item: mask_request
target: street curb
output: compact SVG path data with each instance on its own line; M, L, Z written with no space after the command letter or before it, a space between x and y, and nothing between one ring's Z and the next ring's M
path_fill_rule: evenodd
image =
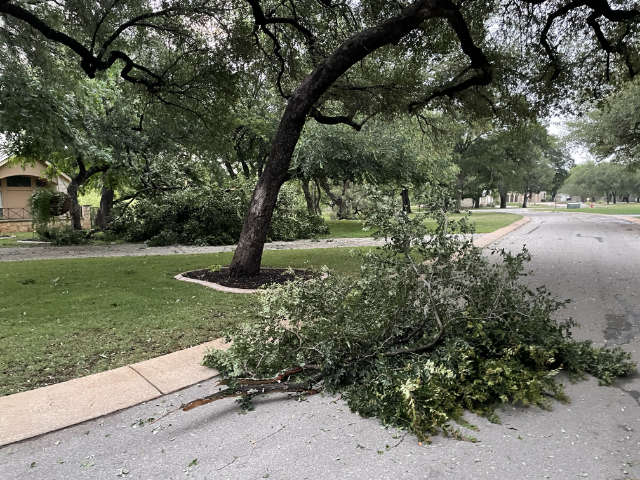
M223 349L228 348L223 339L217 339L200 345L137 363L52 385L11 395L0 397L0 447L35 437L104 416L146 402L217 376L218 371L200 365L206 352L212 349Z
M484 248L502 238L508 234L516 230L530 222L532 218L525 216L521 219L505 227L499 229L487 234L485 234L481 237L477 239L474 239L474 245L479 248Z
M227 293L242 294L246 294L255 293L260 290L254 289L243 289L223 286L223 285L216 283L190 278L183 275L189 272L184 272L177 275L173 278L180 281L198 284L215 290Z

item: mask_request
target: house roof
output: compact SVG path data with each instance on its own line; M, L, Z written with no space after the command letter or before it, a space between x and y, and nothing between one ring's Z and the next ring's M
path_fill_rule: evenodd
M62 172L57 172L57 175L63 178L67 181L70 182L72 181L71 177ZM0 167L1 167L8 163L11 157L7 157L3 159L0 159ZM53 166L50 162L46 161L42 162L38 161L39 163L43 163L45 166L49 167L53 167Z

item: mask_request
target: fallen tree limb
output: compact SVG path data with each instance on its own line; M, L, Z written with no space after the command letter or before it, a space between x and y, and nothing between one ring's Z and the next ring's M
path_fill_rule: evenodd
M318 383L322 378L322 374L318 373L303 382L293 383L289 383L289 379L294 375L301 373L306 370L318 370L317 366L312 365L301 367L295 367L286 370L281 374L273 378L267 379L240 378L236 379L223 379L217 385L228 385L228 388L224 389L212 394L192 401L179 407L183 411L188 411L198 407L224 398L237 397L246 397L251 398L258 395L262 395L277 392L293 392L309 394L309 395L319 393L322 389L313 389L314 385Z

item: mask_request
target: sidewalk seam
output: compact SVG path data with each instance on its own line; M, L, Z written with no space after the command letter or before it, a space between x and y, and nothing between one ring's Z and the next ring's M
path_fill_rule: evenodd
M154 384L138 371L131 365L127 365L128 369L129 368L138 375L151 386L161 395L162 395L166 393L162 391Z

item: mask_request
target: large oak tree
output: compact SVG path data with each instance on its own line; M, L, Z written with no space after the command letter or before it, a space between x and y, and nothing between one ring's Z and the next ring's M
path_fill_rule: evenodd
M253 275L259 271L263 247L280 186L288 179L292 155L308 117L327 124L345 123L357 129L372 114L403 111L419 116L425 108L467 108L497 111L508 107L510 94L524 95L540 109L550 99L571 91L576 99L601 92L604 84L635 75L639 67L637 52L639 11L635 2L598 0L508 0L491 2L438 0L349 2L334 0L307 0L283 2L253 0L167 1L158 6L141 1L109 2L102 4L51 2L31 4L0 0L0 11L7 26L20 22L52 41L64 44L80 57L80 67L91 77L119 64L121 77L158 94L179 95L189 90L189 82L179 82L172 73L197 44L193 57L208 58L212 54L228 57L230 68L259 64L287 102L273 139L268 159L258 181L231 266L233 275ZM174 56L140 55L159 38L174 48ZM257 53L248 60L246 38L254 38Z

